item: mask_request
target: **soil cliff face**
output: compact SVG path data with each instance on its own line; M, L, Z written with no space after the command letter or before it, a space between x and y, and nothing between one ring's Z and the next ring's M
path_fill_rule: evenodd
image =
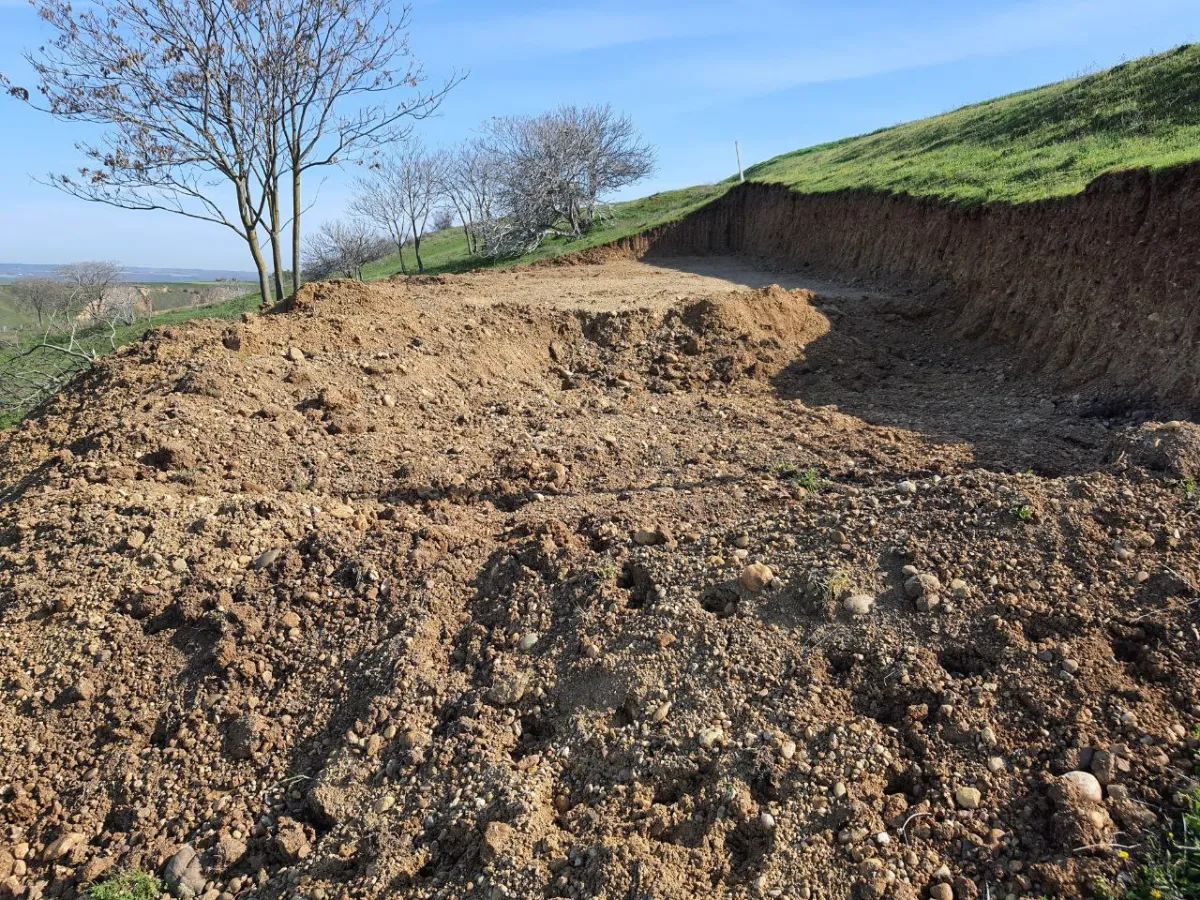
M682 222L627 240L623 250L652 257L704 253L746 253L789 267L815 266L835 274L888 281L913 288L942 302L959 337L1009 343L1031 367L1055 373L1074 386L1106 388L1133 402L1152 403L1169 412L1192 413L1200 409L1200 165L1165 171L1119 173L1099 179L1082 195L1023 205L999 204L969 208L923 199L867 191L805 196L776 185L744 184Z

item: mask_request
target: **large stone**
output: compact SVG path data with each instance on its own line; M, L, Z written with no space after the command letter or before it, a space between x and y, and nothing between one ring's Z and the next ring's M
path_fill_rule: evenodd
M168 861L163 872L163 880L170 891L178 897L187 898L197 896L203 889L205 881L197 854L192 846L184 845Z
M774 580L775 574L769 566L761 563L754 563L744 568L739 577L739 582L744 589L752 593L757 593L761 591Z

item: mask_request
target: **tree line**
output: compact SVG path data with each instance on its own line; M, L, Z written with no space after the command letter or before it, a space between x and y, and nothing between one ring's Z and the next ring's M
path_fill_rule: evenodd
M581 107L568 105L538 116L514 116L488 120L478 136L449 149L427 151L417 139L405 140L369 163L366 174L357 179L346 219L327 223L308 241L305 277L312 280L331 276L360 277L364 265L390 252L397 252L402 273L409 272L405 249L411 245L416 272L425 271L420 244L431 224L436 231L460 224L470 253L485 260L513 257L534 251L549 237L577 239L601 223L607 214L604 200L618 190L646 178L655 168L654 150L642 140L630 118L615 112L610 105Z
M99 138L77 145L87 161L73 173L47 174L43 182L82 200L129 209L165 211L226 227L243 239L254 264L264 302L298 288L304 277L361 276L363 265L394 245L406 273L405 247L411 245L416 272L425 270L420 241L431 225L462 224L470 253L491 260L531 252L550 236L579 237L605 218L604 198L654 171L654 154L628 119L608 106L565 106L542 115L499 117L485 123L476 137L452 149L429 152L413 136L414 123L433 114L462 76L453 74L431 90L409 46L410 7L394 7L392 0L95 0L77 6L70 0L32 0L53 38L25 57L38 78L35 91L0 80L11 95L59 119L102 126ZM307 176L316 169L347 164L363 166L346 220L326 223L309 236L304 230ZM286 284L287 256L294 284Z

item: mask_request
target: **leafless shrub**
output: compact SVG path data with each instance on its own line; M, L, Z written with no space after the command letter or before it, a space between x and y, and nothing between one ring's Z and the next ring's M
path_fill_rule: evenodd
M327 221L306 241L308 260L305 273L306 280L319 280L337 275L362 280L362 267L386 253L387 246L367 223L352 219L344 221Z
M470 254L480 254L479 238L481 230L496 217L496 199L501 160L483 140L475 139L463 143L448 154L444 180L444 190L462 225Z
M83 313L95 323L104 322L106 307L115 304L119 306L125 303L119 296L118 287L121 281L121 267L118 263L103 261L86 261L65 265L58 269L57 275L67 285L71 296L81 307Z
M617 190L645 178L655 170L654 151L641 141L631 120L606 105L590 107L565 106L541 116L496 118L485 125L487 146L497 165L496 214L483 221L481 252L491 257L531 252L549 235L562 235L574 240L595 226L604 217L603 200Z
M67 311L67 306L72 302L73 294L68 284L60 280L46 277L20 279L12 284L11 293L18 308L36 317L38 329L43 328L47 323L62 318Z
M447 162L446 153L428 152L419 141L409 140L400 145L396 151L373 162L368 176L359 182L359 191L350 208L357 215L386 228L396 242L403 263L404 234L412 241L418 272L424 272L424 263L421 254L421 240L443 195Z

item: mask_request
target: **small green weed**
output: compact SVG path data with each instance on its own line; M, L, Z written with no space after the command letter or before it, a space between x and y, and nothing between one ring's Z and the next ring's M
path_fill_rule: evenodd
M802 488L811 493L819 491L826 482L818 470L814 466L802 471L798 466L792 463L779 463L771 467L771 474L783 481Z
M157 900L165 892L165 887L159 879L148 873L136 870L127 870L113 875L91 885L87 890L85 896L89 900Z
M1189 501L1195 499L1197 495L1197 480L1192 477L1188 477L1179 482L1179 484L1185 496Z
M1169 832L1156 842L1151 857L1143 867L1134 886L1127 894L1128 900L1200 900L1200 787L1192 789L1186 798L1186 808L1180 820L1181 834Z
M1023 522L1030 522L1034 517L1034 512L1032 508L1025 504L1021 504L1012 507L1011 512L1014 517Z

